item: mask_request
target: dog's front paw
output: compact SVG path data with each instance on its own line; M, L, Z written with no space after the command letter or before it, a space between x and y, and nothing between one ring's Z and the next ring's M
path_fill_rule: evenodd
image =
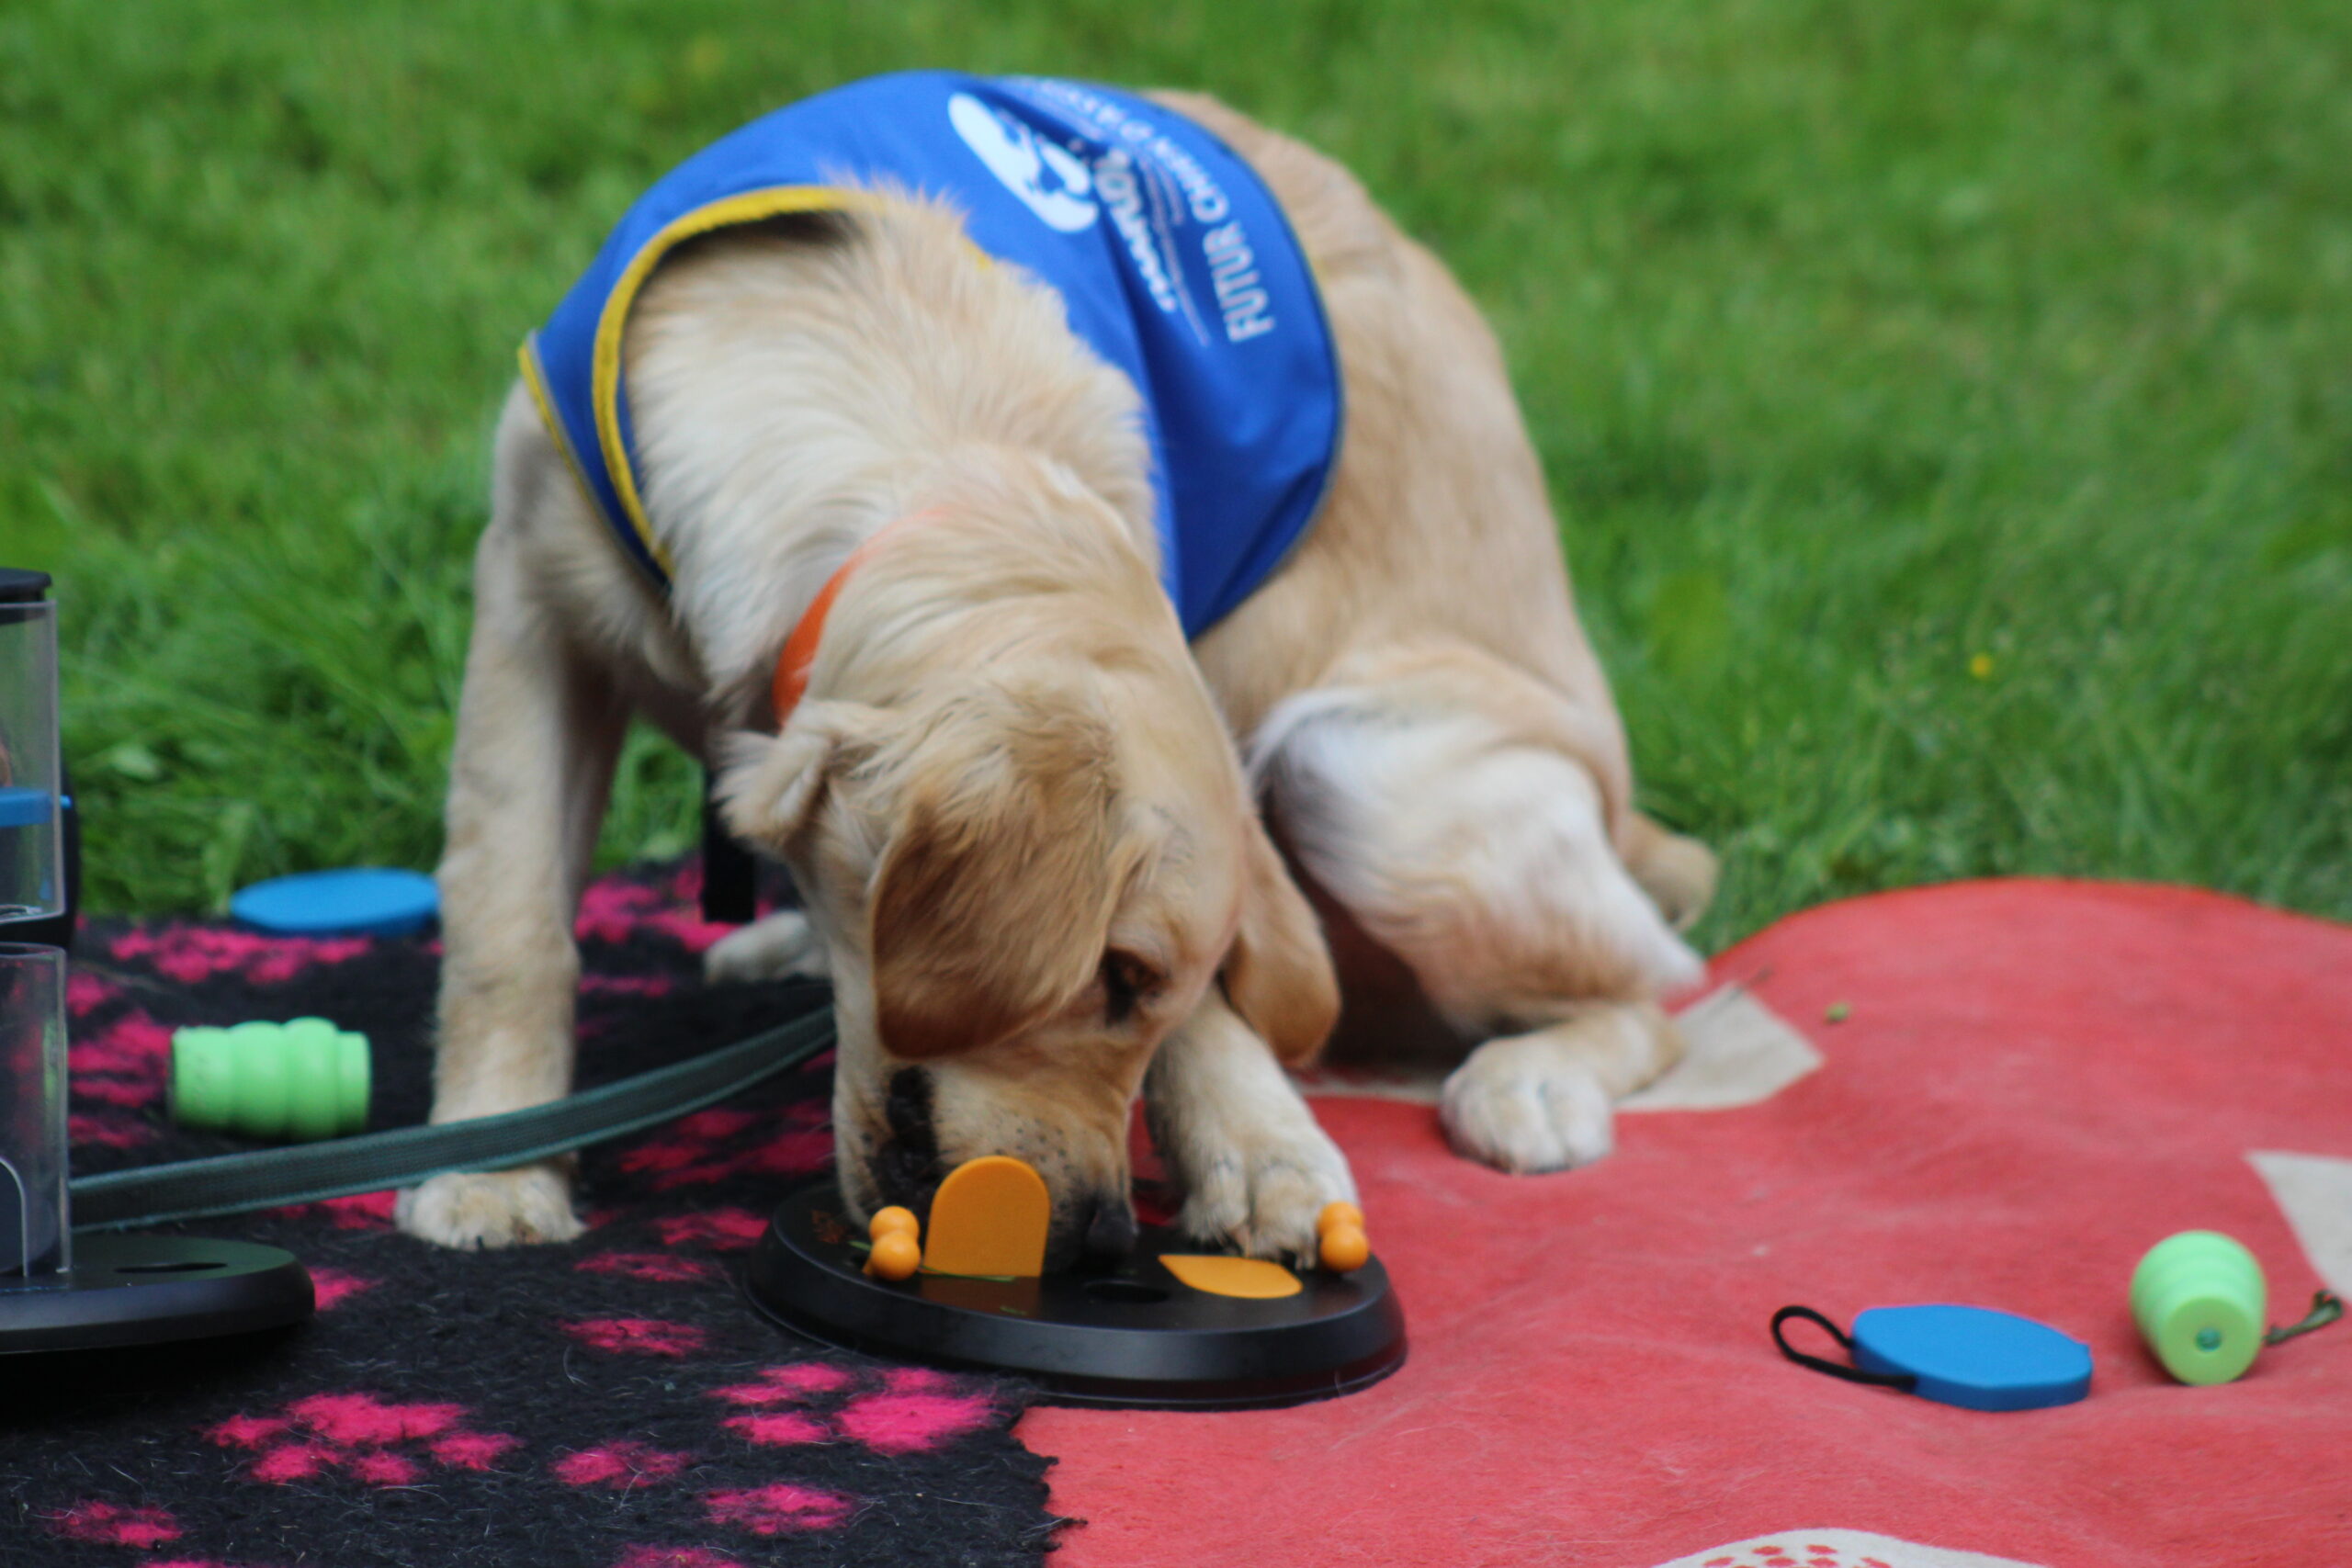
M712 983L772 981L791 977L826 978L830 970L824 947L804 914L795 909L776 912L720 939L704 955L705 978Z
M1316 1218L1332 1201L1354 1201L1357 1192L1344 1156L1301 1105L1298 1116L1272 1119L1273 1124L1215 1133L1204 1139L1196 1129L1186 1158L1172 1163L1187 1195L1176 1224L1186 1234L1210 1246L1229 1243L1250 1256L1311 1260L1317 1252Z
M395 1209L396 1223L406 1234L446 1247L469 1250L543 1242L565 1242L578 1237L585 1229L572 1210L568 1175L557 1165L542 1164L500 1172L444 1174L400 1193Z
M1611 1098L1592 1071L1572 1064L1527 1059L1529 1055L1498 1048L1516 1042L1493 1042L1476 1051L1444 1082L1440 1119L1457 1151L1502 1170L1520 1174L1559 1170L1592 1163L1610 1153L1614 1145Z

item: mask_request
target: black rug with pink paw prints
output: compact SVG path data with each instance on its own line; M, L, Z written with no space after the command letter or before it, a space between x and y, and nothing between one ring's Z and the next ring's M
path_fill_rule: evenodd
M1020 1384L875 1362L798 1341L758 1317L741 1295L741 1263L782 1190L830 1162L829 1073L822 1060L727 1103L582 1156L578 1201L589 1230L575 1243L472 1254L435 1249L394 1231L390 1191L188 1225L188 1231L279 1245L309 1266L322 1310L300 1330L133 1350L0 1359L0 1564L64 1568L748 1568L769 1564L1036 1564L1063 1522L1047 1512L1046 1465L1012 1435L1026 1394ZM422 1122L427 1107L436 942L268 939L221 924L96 922L82 938L71 984L71 1125L76 1175L253 1146L171 1126L163 1091L174 1027L318 1015L370 1037L376 1070L371 1127ZM687 1057L782 1021L786 987L703 985L698 953L720 933L694 914L698 873L691 864L600 881L582 904L580 1085L583 1088Z

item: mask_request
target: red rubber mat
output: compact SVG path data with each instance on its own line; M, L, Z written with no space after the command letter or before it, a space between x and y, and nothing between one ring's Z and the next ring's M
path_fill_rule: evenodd
M1747 1107L1622 1116L1617 1153L1586 1171L1504 1177L1451 1156L1426 1105L1321 1097L1317 1109L1354 1161L1374 1245L1399 1284L1414 1345L1406 1369L1363 1394L1294 1410L1208 1416L1032 1409L1019 1435L1051 1456L1054 1511L1088 1521L1063 1533L1056 1568L1227 1563L1951 1568L2005 1561L2066 1568L2151 1563L2310 1564L2352 1562L2352 1323L2267 1349L2241 1382L2199 1390L2173 1383L2138 1342L2125 1300L2132 1264L2169 1232L2212 1227L2243 1239L2268 1272L2272 1322L2295 1319L2318 1286L2352 1287L2352 930L2198 891L2132 886L2002 881L1844 902L1784 921L1718 959L1716 979L1741 980L1823 1054L1821 1067ZM1986 1415L1834 1381L1783 1361L1766 1334L1774 1309L1803 1302L1844 1323L1870 1305L1950 1301L2036 1316L2089 1344L2096 1360L2090 1398L2053 1410Z

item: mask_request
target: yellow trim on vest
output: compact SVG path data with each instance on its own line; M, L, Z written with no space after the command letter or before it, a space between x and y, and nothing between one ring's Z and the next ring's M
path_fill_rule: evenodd
M592 400L600 445L613 489L641 544L667 574L673 570L666 552L654 536L641 502L619 429L617 408L623 329L634 299L662 257L680 242L726 226L797 212L832 210L879 206L882 199L861 190L799 185L744 192L705 206L679 217L659 231L630 259L600 313L593 352Z
M596 513L602 509L568 434L555 412L536 352L535 334L519 345L517 355L524 381L551 441L560 451L581 491L590 513Z

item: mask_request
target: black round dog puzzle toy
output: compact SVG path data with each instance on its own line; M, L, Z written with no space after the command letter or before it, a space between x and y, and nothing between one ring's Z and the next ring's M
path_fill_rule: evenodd
M1283 1405L1332 1397L1363 1389L1395 1371L1408 1354L1403 1314L1382 1264L1367 1255L1352 1205L1333 1204L1322 1228L1327 1267L1295 1271L1269 1261L1204 1254L1168 1226L1145 1225L1134 1252L1115 1268L1042 1273L1043 1218L1004 1225L1005 1209L1019 1210L1023 1174L1042 1203L1044 1183L1017 1161L991 1158L961 1167L941 1188L916 1268L913 1215L885 1209L868 1232L851 1219L835 1185L826 1181L799 1189L779 1204L751 1258L747 1284L752 1303L776 1323L823 1344L878 1356L1025 1377L1044 1389L1050 1404L1205 1409Z

